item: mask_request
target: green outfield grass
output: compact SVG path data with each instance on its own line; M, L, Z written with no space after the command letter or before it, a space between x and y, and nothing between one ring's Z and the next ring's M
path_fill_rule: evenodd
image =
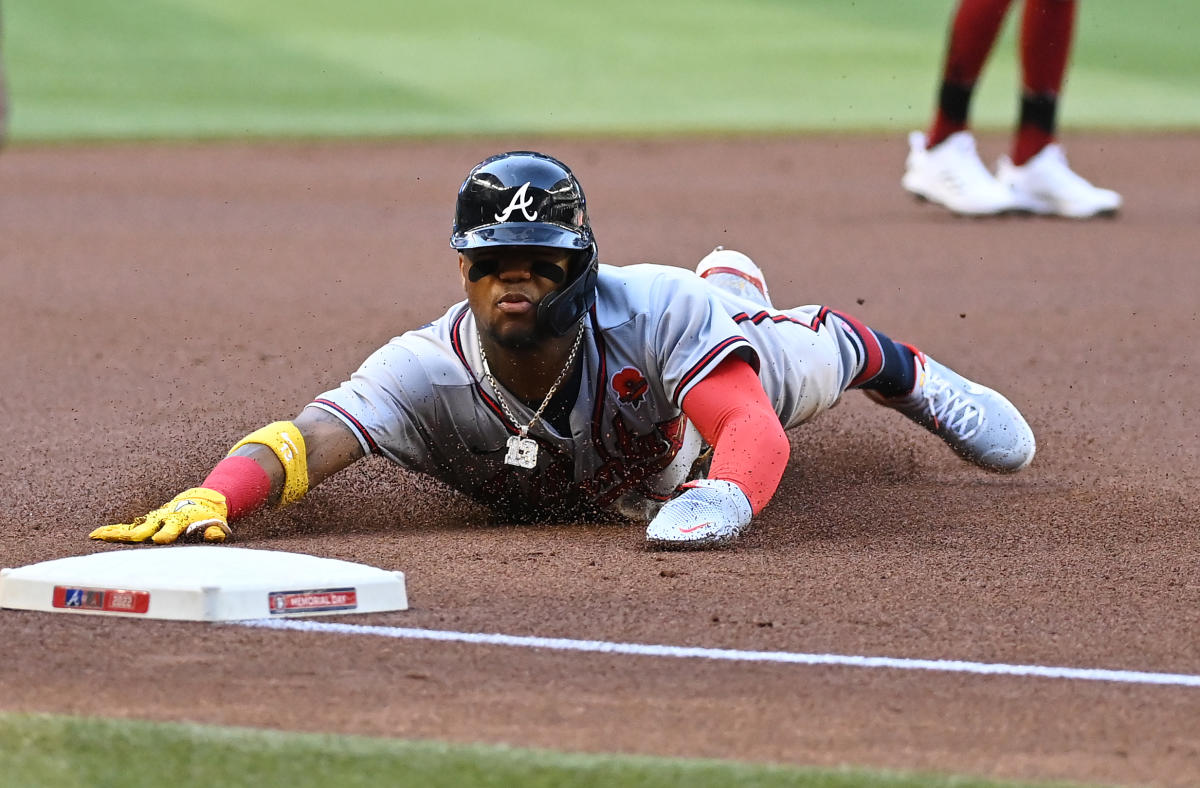
M801 788L1032 788L1033 783L999 782L927 775L882 774L847 770L806 770L718 761L579 755L499 747L465 746L356 737L284 733L265 730L49 716L0 714L0 781L8 788L118 786L124 788L170 786L285 786L289 788L375 786L434 788L473 788L477 786L520 786L526 788L617 786L628 788L679 786L703 788L795 786Z
M604 3L472 0L450 3L380 0L0 0L3 24L0 48L11 96L10 137L16 142L85 140L385 137L516 133L605 135L729 132L900 131L926 124L931 108L951 3L884 0L608 0ZM998 786L1002 783L856 771L824 772L717 762L611 757L207 727L0 714L0 784L7 786L161 785L166 774L174 785L362 785L481 786L485 785L760 786ZM1200 26L1200 4L1190 0L1146 0L1140 3L1082 2L1074 63L1060 121L1066 128L1200 128L1194 33ZM975 99L977 128L1001 128L1013 123L1017 80L1012 18Z
M11 136L18 141L92 139L394 136L492 133L649 134L742 131L898 130L924 125L930 113L951 3L884 0L610 0L602 4L530 0L516 5L484 0L434 3L387 0L86 0L3 0L3 50L12 96ZM1200 102L1193 30L1200 29L1200 4L1190 0L1148 0L1138 3L1081 3L1073 62L1060 123L1073 128L1192 128L1200 126ZM1017 78L1014 30L1020 7L1014 8L975 102L976 127L1007 127L1014 119Z

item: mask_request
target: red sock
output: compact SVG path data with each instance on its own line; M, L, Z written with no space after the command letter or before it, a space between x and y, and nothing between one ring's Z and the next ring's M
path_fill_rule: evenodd
M962 0L951 23L937 111L927 139L927 146L931 147L943 141L949 136L967 127L970 97L983 67L995 43L1011 0Z
M220 461L207 476L201 486L217 491L225 496L228 508L227 519L232 520L258 509L267 502L271 484L268 474L256 461L244 456L230 456Z
M1058 98L1063 87L1073 35L1076 5L1075 0L1026 0L1021 30L1022 100L1021 116L1012 151L1012 161L1019 167L1055 140L1055 120Z

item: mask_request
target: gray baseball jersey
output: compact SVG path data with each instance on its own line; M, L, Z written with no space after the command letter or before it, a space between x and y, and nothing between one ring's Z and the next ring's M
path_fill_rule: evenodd
M687 479L704 447L699 434L682 413L680 402L692 388L730 354L739 354L758 370L763 387L785 427L793 427L832 405L850 381L855 355L837 319L819 305L780 311L746 299L677 267L644 264L621 267L600 265L596 303L583 320L585 335L580 349L581 379L566 435L540 419L528 432L539 448L536 467L529 469L505 465L506 441L533 418L533 411L508 391L497 392L484 380L474 319L464 300L427 326L398 336L371 355L347 381L311 403L344 420L367 452L379 454L409 469L431 475L514 521L561 521L613 512L644 520ZM508 419L497 397L504 397L519 424Z

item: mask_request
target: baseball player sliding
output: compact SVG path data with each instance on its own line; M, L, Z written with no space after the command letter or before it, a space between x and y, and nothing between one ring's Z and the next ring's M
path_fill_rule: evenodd
M1034 435L1017 409L999 393L975 384L907 344L898 343L842 312L822 306L776 309L760 269L744 254L719 248L701 261L696 272L653 264L601 266L580 183L563 163L540 153L519 151L493 156L473 168L459 190L451 242L467 297L429 325L396 337L371 355L345 383L315 398L291 421L271 423L240 440L201 483L132 523L99 527L90 536L105 541L171 543L183 536L219 543L233 536L229 523L268 504L292 504L325 479L371 452L440 479L513 523L618 516L646 523L646 541L654 547L698 548L725 545L738 537L772 498L789 457L787 430L831 407L846 390L856 387L935 433L964 458L990 471L1013 472L1028 466L1035 453Z

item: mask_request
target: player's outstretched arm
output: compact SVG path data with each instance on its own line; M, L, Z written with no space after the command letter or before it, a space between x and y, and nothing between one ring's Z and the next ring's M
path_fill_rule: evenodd
M364 455L357 438L340 420L318 409L308 407L293 422L276 422L253 432L237 443L226 458L219 463L200 486L184 491L167 503L130 523L103 526L91 532L90 538L106 541L170 543L183 537L221 543L233 535L228 522L256 510L267 503L283 506L299 500L312 487Z
M746 361L730 356L705 378L694 386L683 400L683 411L715 450L708 478L683 484L681 493L663 506L647 527L647 542L656 547L691 549L719 546L730 543L739 536L775 493L788 459L790 446L778 417L766 396L757 375Z

